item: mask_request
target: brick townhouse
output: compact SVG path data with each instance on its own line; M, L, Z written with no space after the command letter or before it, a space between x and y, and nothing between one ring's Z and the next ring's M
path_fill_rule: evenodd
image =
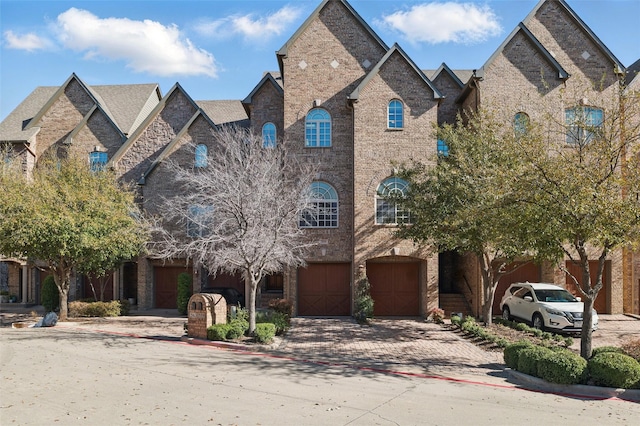
M244 100L222 101L194 101L178 83L162 96L158 85L89 86L74 74L60 87L37 87L0 125L0 142L12 149L28 174L44 153L71 150L113 167L124 181L136 183L144 210L158 215L160 198L175 191L165 164L170 159L191 168L197 160L191 146L197 145L200 153L212 148L211 134L218 126L230 124L247 127L273 141L285 138L293 143L291 155L321 164L314 183L319 198L313 202L326 207L321 221L305 224L305 231L317 244L307 258L308 266L266 279L262 287L263 302L274 296L293 300L297 315L351 315L355 281L360 265L367 270L377 316L424 316L432 308L458 302L471 313L480 313L481 287L478 266L465 253L442 253L393 237L397 223L410 219L408 213L383 200L378 194L403 191L407 183L396 177L392 163L415 158L433 162L441 149L432 126L452 121L463 108L490 107L509 125L524 117L535 122L552 106L560 119L566 116L560 93L569 93L587 80L603 83L584 97L594 109L616 89L619 76L627 72L628 90L640 90L640 77L635 77L640 61L626 68L563 0L543 0L520 22L486 63L473 70L452 70L444 63L436 70L422 70L397 43L389 47L346 0L324 0L276 53L278 70L265 73ZM206 286L233 287L247 294L239 277L220 275L215 278L181 260L169 264L146 256L126 263L111 276L110 298L135 298L140 309L176 307L176 276L183 271L194 275L194 292ZM605 287L595 305L600 313L640 312L640 255L621 249L607 260ZM4 259L4 271L10 290L25 302L38 302L40 284L45 274L22 259ZM497 298L513 280L550 281L565 285L565 278L557 269L529 264L501 281ZM85 277L76 277L71 297L88 297Z

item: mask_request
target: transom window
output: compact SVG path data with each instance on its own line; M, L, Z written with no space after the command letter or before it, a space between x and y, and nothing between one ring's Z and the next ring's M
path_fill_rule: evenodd
M403 103L397 99L395 100L391 100L388 105L388 128L393 129L399 129L403 128Z
M207 166L208 162L208 147L203 144L198 144L195 149L195 159L194 166L197 168L203 168Z
M404 224L411 223L411 217L410 212L401 208L394 201L387 201L391 197L405 197L408 186L408 183L403 179L396 177L390 177L385 180L378 186L376 198L376 216L375 220L376 224Z
M104 170L108 160L108 153L99 151L94 151L89 153L89 158L90 170L94 172Z
M522 112L517 112L514 117L514 129L516 136L520 136L526 134L527 130L529 126L529 117L526 113Z
M265 123L262 129L263 147L268 148L272 148L276 146L276 127L274 123L270 122Z
M312 110L307 114L305 126L305 147L331 147L331 118L329 113L323 109L317 108Z
M336 190L332 186L325 182L313 182L310 188L311 198L309 206L303 212L298 225L302 228L334 228L338 227L338 198Z
M603 124L603 110L598 108L585 106L581 106L565 110L565 123L567 126L566 142L570 144L584 144L588 143L593 139Z

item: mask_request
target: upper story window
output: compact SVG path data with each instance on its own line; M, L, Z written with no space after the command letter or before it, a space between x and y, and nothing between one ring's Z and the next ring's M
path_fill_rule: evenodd
M576 107L565 110L565 123L567 127L566 142L570 144L585 144L590 142L599 130L603 123L603 110L599 108L584 106Z
M520 136L526 134L530 123L529 116L523 112L519 112L515 114L513 123L514 129L516 136Z
M325 182L312 182L310 190L310 196L311 198L309 206L303 212L299 222L300 228L334 228L338 227L338 198L336 190L329 184Z
M318 108L313 109L307 114L305 126L305 147L331 147L331 119L330 115L326 110Z
M262 128L263 147L268 148L272 148L276 146L276 136L277 136L275 123L270 122L266 122Z
M411 223L411 217L410 212L401 208L395 202L386 200L390 197L400 196L405 197L408 186L408 182L398 177L390 177L385 180L378 186L376 198L376 213L375 224L404 224Z
M208 147L203 144L198 144L195 149L195 159L194 166L197 168L203 168L207 166L208 162Z
M445 141L441 139L437 139L437 152L438 156L445 157L449 156L449 148Z
M403 128L403 122L404 124L403 115L403 103L397 99L395 100L391 100L388 105L388 129L399 129Z
M95 172L96 171L102 171L106 165L108 160L108 154L105 152L98 151L94 151L89 153L90 170Z
M187 216L187 235L194 238L206 236L208 226L211 220L211 214L213 210L212 206L192 205L188 207Z

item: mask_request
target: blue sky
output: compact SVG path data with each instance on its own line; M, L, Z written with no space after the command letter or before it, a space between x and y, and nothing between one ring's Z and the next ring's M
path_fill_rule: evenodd
M279 49L317 6L321 0L181 0L86 0L82 1L32 0L0 0L0 120L4 119L36 86L59 86L74 72L89 85L148 83L159 83L163 94L178 81L195 100L243 99L261 78L263 71L278 69L275 51ZM453 69L471 69L480 67L513 29L537 4L539 0L436 0L350 0L351 4L389 46L397 41L422 69L435 69L444 61ZM640 59L640 0L567 0L570 6L626 66Z

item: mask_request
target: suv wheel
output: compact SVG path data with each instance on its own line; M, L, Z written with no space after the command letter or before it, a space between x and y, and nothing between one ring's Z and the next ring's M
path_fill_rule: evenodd
M510 311L508 307L508 306L505 305L502 309L502 319L506 321L510 321L511 319Z
M533 328L539 329L542 330L544 329L544 321L542 317L539 313L535 313L537 314L534 314L532 320L532 324Z

